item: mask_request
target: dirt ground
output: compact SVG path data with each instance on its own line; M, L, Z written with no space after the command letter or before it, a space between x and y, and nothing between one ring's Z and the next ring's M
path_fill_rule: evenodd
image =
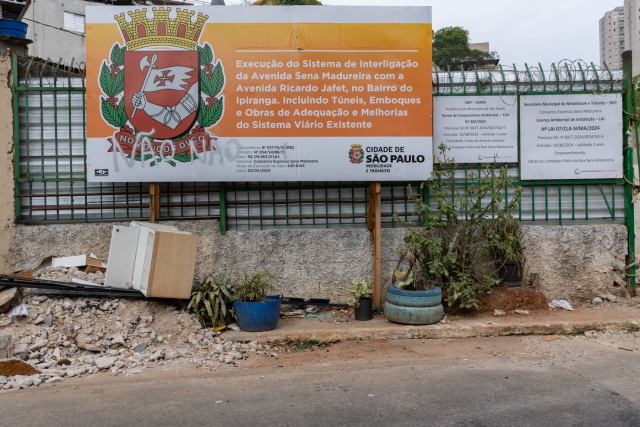
M328 346L315 346L309 349L299 350L292 348L285 348L280 351L278 358L254 358L247 360L243 367L250 368L269 368L296 367L327 363L335 360L369 363L416 358L435 359L468 359L494 357L504 358L525 356L533 358L538 366L544 366L577 361L587 362L591 359L596 359L612 351L619 355L640 354L640 331L627 333L623 332L601 332L589 331L585 335L573 336L545 336L499 337L461 339L352 341L336 343Z
M519 287L517 288L494 288L481 297L478 312L492 312L496 309L505 311L506 312L518 309L527 310L540 310L548 308L548 301L545 295L532 289Z

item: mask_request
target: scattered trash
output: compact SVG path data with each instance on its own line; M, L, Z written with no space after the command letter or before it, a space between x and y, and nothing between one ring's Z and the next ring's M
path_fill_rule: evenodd
M550 303L548 305L550 309L563 309L568 311L572 311L574 310L572 306L567 300L563 299L559 300L554 300Z
M108 266L94 254L90 254L88 255L81 255L53 258L51 261L51 267L56 268L62 267L69 268L73 267L80 268L84 268L86 273L93 273L100 271L105 272Z
M114 225L112 232L109 255L109 267L106 276L106 285L116 288L127 289L133 288L140 291L147 297L181 299L189 299L191 295L196 260L198 237L190 233L180 231L174 226L147 223L134 221L128 226Z
M227 324L227 328L233 331L240 331L240 329L237 323L232 323L228 325Z
M281 313L281 317L284 318L304 318L305 314L305 311L301 309L295 309L297 310L286 311Z
M529 310L517 309L513 311L519 315L528 315L530 314Z
M375 394L368 394L368 397L375 397Z
M10 313L9 311L9 315L12 319L19 317L24 317L29 316L29 312L28 308L26 304L23 303L11 309Z
M548 336L544 336L543 339L544 341L549 342L554 341L560 338L559 336L555 335L546 335Z
M624 347L617 347L621 350L627 351L629 352L633 352L634 350L630 348Z
M506 316L506 312L503 310L498 309L494 309L493 315L496 317L504 317Z
M336 314L334 313L307 313L305 316L306 319L327 319L336 318Z

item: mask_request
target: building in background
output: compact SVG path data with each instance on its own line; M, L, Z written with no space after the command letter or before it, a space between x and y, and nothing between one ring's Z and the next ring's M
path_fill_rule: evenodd
M633 53L633 76L640 74L640 0L625 0L624 4L625 24L624 23L625 31L625 50L631 50Z
M478 60L474 67L480 70L490 71L499 69L499 59L496 52L491 51L490 42L478 42L476 43L470 43L469 48L473 51L479 51L486 54L491 55L491 57L482 60Z
M135 2L126 0L115 1L111 0L67 0L63 1L49 0L32 0L21 19L29 25L28 29L27 38L33 41L28 50L29 55L36 57L66 64L70 64L72 60L76 64L85 63L85 7L99 5L99 3L125 5L149 5L162 4L179 5L183 4L198 5L224 5L224 0L194 0L184 1L170 0L164 1L148 0L139 0Z
M85 61L85 32L84 23L85 7L89 5L95 5L95 2L80 0L67 0L63 2L47 0L32 0L23 17L23 21L29 25L27 37L33 41L29 48L29 55L58 62L69 64L73 59L75 65Z
M470 43L469 45L470 49L475 50L479 50L486 53L491 53L490 44L489 42L480 42L476 43Z
M599 28L600 62L602 67L607 66L611 69L622 69L622 54L625 49L625 7L618 7L610 11L606 12L599 22Z

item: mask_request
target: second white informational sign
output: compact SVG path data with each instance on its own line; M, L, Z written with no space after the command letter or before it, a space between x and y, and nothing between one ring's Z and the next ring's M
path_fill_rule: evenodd
M443 144L448 148L447 156L457 163L516 163L518 159L517 134L517 101L515 96L440 96L434 97L434 152L440 157L439 145Z
M520 113L521 139L521 179L526 180L606 179L623 177L622 125L622 98L620 94L579 94L575 95L546 95L522 96Z

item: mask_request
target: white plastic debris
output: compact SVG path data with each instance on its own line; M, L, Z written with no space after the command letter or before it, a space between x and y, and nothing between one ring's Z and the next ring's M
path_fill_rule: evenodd
M227 328L233 331L238 331L240 330L239 326L235 323L232 323L228 325L227 324Z
M550 309L563 309L568 311L572 311L574 310L571 304L567 300L563 299L559 300L554 300L550 303L548 305Z
M14 307L13 307L9 313L9 315L12 319L16 317L20 317L29 316L29 312L28 308L26 304L23 303L19 305Z

